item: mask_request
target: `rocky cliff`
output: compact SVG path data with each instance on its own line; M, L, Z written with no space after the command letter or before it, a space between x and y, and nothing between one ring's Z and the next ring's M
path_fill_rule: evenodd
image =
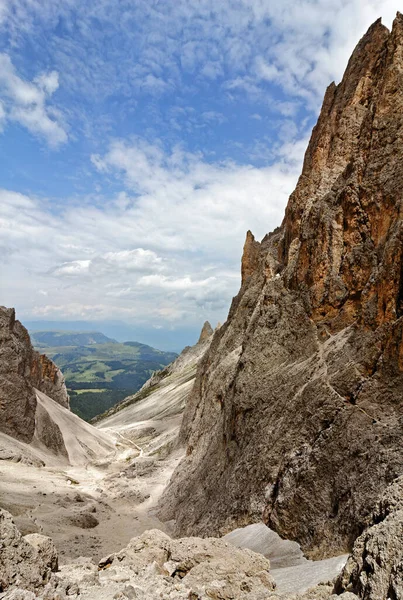
M377 20L355 48L340 85L331 84L326 92L319 120L313 131L298 184L289 201L282 226L258 243L249 231L242 261L242 286L231 307L226 323L215 333L212 344L202 360L184 416L181 435L187 444L186 456L175 473L161 503L161 517L176 520L177 534L212 535L261 519L286 538L297 540L312 557L321 557L348 551L369 521L379 493L403 471L403 243L402 199L403 177L403 16L398 13L391 32Z
M34 354L27 331L15 317L15 310L1 307L0 312L0 431L26 442L30 442L34 434L35 424L36 396L30 378L31 366Z
M31 379L33 386L54 400L63 407L69 408L69 398L66 387L64 377L60 369L44 354L39 354L38 352L34 352L31 367Z
M352 553L342 573L336 583L336 591L340 593L347 591L353 592L365 600L378 600L382 598L397 600L403 598L403 478L399 478L385 490L377 504L372 515L371 525L355 542Z
M35 388L41 391L66 408L69 408L69 398L62 373L51 360L35 351L32 346L28 332L15 317L15 309L2 306L0 310L0 431L25 442L30 442L34 436L36 403Z
M30 442L33 438L35 427L35 414L37 406L35 388L43 392L63 406L69 408L69 399L63 377L59 369L45 355L40 355L33 350L28 332L16 318L14 309L0 308L0 431L25 442Z

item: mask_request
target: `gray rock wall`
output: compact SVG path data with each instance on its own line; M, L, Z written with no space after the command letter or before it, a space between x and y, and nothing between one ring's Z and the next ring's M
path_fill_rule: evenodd
M69 408L69 399L63 377L60 371L51 360L33 350L28 332L25 328L15 317L15 310L11 308L0 307L0 431L27 443L31 442L34 434L37 403L34 388L38 389L66 408Z

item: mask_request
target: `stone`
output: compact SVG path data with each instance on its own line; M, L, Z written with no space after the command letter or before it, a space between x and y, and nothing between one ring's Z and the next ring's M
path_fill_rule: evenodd
M210 323L206 320L202 328L199 338L198 343L201 343L208 339L214 332L212 328Z
M35 427L36 396L30 378L30 371L34 352L32 348L27 330L16 320L14 309L0 307L0 431L25 442L31 442Z
M0 508L0 593L11 587L17 587L26 588L29 592L42 587L49 581L52 571L57 570L57 554L51 539L38 534L30 534L24 538L15 526L11 514Z
M324 558L349 552L366 525L380 492L403 472L402 420L403 374L403 231L401 191L403 187L403 87L400 80L403 67L403 17L398 13L391 32L378 21L373 24L354 51L340 85L330 84L305 156L302 174L289 200L282 225L258 244L248 232L242 263L242 286L231 306L227 320L214 335L210 347L199 364L193 391L186 405L180 435L187 452L159 502L159 515L162 520L176 520L175 536L218 535L261 520L283 538L298 542L311 559Z
M69 409L70 406L69 401L70 401L66 386L64 377L60 369L46 355L35 352L33 358L31 365L31 379L34 387L38 389L45 394L50 397L62 406Z
M4 597L5 599L6 600L35 600L36 596L35 593L27 590L19 589L15 589L11 591Z
M240 600L248 598L256 600L265 600L267 593L276 587L269 573L270 563L266 558L247 549L239 549L220 539L203 539L195 538L173 539L159 530L151 530L133 539L125 549L101 561L99 568L104 569L109 566L121 568L128 567L135 573L154 578L167 578L170 582L180 581L188 590L202 598L206 597L224 600L236 598Z
M36 549L39 556L43 564L47 567L53 572L58 571L58 556L57 551L53 542L51 538L37 533L33 533L25 536L24 535L24 539L32 546Z
M378 502L372 516L372 523L355 541L352 553L345 567L336 584L336 591L352 592L365 600L377 600L384 598L399 600L403 598L403 477L400 477L387 488Z
M35 352L32 346L28 332L16 318L14 309L10 308L0 307L0 431L27 443L32 441L35 429L35 417L37 406L35 388L43 391L57 402L68 408L69 404L69 399L63 377L60 371L50 359Z
M98 519L94 515L93 513L87 510L80 511L75 511L70 514L68 518L71 524L77 527L84 529L90 529L96 527L99 523Z
M134 600L139 597L139 590L135 588L131 585L127 585L122 591L123 595L130 600Z
M251 231L248 231L246 237L243 252L241 264L241 279L242 285L255 273L258 268L260 259L260 243L256 241Z

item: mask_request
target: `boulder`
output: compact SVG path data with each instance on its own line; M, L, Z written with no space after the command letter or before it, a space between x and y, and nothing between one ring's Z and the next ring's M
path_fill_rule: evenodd
M16 527L11 516L7 511L0 509L0 593L10 589L20 587L30 591L43 587L50 579L52 571L57 570L58 563L56 550L51 539L38 534L31 534L23 537Z
M129 568L138 575L148 574L151 567L156 578L165 577L173 587L180 584L180 589L187 588L190 598L214 598L218 600L242 599L265 600L269 591L273 590L275 585L269 573L270 563L266 558L249 550L241 550L222 540L193 538L173 539L159 530L151 530L133 539L125 549L100 561L100 569L112 569L116 566Z
M379 600L387 597L393 600L403 600L403 476L388 487L377 504L372 516L372 523L355 542L352 553L336 585L337 591L350 591L355 593L363 600Z

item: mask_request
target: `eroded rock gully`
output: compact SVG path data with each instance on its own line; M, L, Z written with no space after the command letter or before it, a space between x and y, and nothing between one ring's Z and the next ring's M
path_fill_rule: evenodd
M160 503L160 515L166 519L176 519L176 534L214 535L261 518L285 538L297 540L312 558L324 557L348 551L368 522L379 493L403 471L403 348L402 339L403 239L402 202L403 174L403 17L398 13L390 33L378 20L360 41L351 58L341 83L329 86L305 156L303 170L295 191L291 194L282 226L258 244L248 232L242 264L242 288L234 299L226 322L215 334L211 346L199 366L195 387L185 411L181 435L188 450Z

